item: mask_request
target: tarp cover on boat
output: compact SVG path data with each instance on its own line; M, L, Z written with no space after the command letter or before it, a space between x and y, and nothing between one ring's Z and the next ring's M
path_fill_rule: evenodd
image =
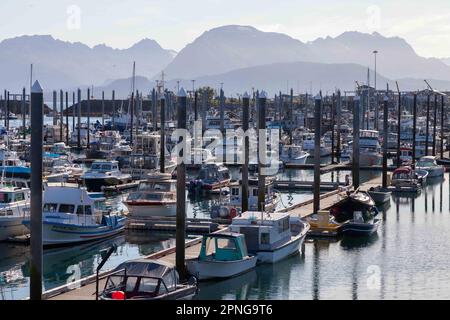
M178 282L178 274L173 266L164 263L159 261L146 259L138 259L134 260L127 261L119 265L116 270L126 269L127 276L151 277L163 279L168 289L174 288Z

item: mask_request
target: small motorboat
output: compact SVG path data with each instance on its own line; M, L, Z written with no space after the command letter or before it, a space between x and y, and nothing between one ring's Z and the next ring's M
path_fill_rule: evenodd
M123 173L119 170L118 161L103 161L96 160L92 164L90 169L81 176L81 178L89 191L93 191L97 192L101 190L103 186L112 186L124 184L131 182L132 178L130 174Z
M186 266L189 273L200 280L219 278L229 278L246 272L254 268L257 262L257 257L254 255L249 255L247 250L245 238L243 234L228 232L226 233L217 233L204 235L202 241L201 250L198 257L186 260Z
M377 231L380 224L381 220L375 218L371 215L364 216L364 213L360 211L353 211L354 218L344 223L342 227L342 232L344 235L359 236L369 236Z
M191 278L185 283L181 283L177 271L173 266L158 260L142 259L127 261L121 264L107 276L107 278L104 289L99 295L99 300L172 300L189 299L196 295L198 291L197 282L195 278Z
M392 192L387 189L385 189L380 186L376 187L372 187L367 191L370 196L374 201L376 205L381 205L385 203L390 201L390 198L392 194Z
M425 156L420 158L418 162L416 164L415 168L428 171L428 177L431 178L437 177L441 177L444 175L444 171L445 171L443 166L437 164L436 157L434 156Z
M230 227L231 231L244 234L247 246L249 252L256 255L259 262L264 263L275 263L283 259L299 252L300 247L302 244L310 227L308 223L302 221L298 218L292 217L287 213L275 213L248 211L233 219Z
M421 191L421 185L422 183L414 171L411 167L406 166L404 167L400 167L394 170L392 176L391 185L394 187L393 192L411 192L416 193Z
M198 174L197 179L190 181L188 188L189 192L194 193L208 192L210 193L225 187L229 186L231 179L229 169L222 164L216 163L209 163L203 165Z
M367 193L356 190L355 192L347 194L347 196L331 207L330 212L335 218L337 222L342 224L341 231L343 234L352 235L367 236L377 231L380 222L374 217L378 215L378 209L376 208L374 200Z

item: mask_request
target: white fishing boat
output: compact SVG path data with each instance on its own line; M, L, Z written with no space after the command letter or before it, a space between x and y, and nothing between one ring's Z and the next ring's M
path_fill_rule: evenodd
M382 160L381 147L379 140L379 132L374 130L360 130L359 141L359 160L360 166L366 167L373 166L381 165ZM348 145L347 151L350 162L352 161L353 147L353 140Z
M189 273L200 280L204 280L218 278L229 278L246 272L254 268L257 262L256 256L248 254L244 235L242 234L228 232L226 233L217 233L204 235L202 241L201 250L198 257L192 258L186 260L186 266Z
M307 159L310 154L302 149L300 146L292 145L284 145L282 148L281 152L280 159L286 167L287 166L292 165L305 164Z
M43 204L43 245L48 246L64 245L96 240L111 236L124 230L125 222L125 217L118 212L106 207L104 198L94 194L88 193L86 188L80 187L76 184L54 183L50 183L44 187ZM23 223L29 228L30 223L29 219L25 219Z
M128 183L132 181L131 175L123 173L119 170L118 161L105 161L95 160L92 164L89 170L82 175L81 178L84 184L88 189L90 191L101 191L103 186L113 186Z
M290 217L289 213L281 213L277 212L273 213L263 212L249 211L243 213L241 216L234 218L230 227L231 231L244 234L248 250L251 253L256 254L259 262L264 263L275 263L298 252L310 228L309 224L295 217Z
M417 162L415 166L416 169L419 169L428 171L428 178L438 177L442 177L444 175L444 171L445 171L443 166L437 164L435 156L425 156L420 158Z
M29 217L30 193L30 189L26 188L19 188L6 186L0 187L0 241L4 241L11 237L19 236L27 233L27 228L21 223L25 218Z
M156 173L148 176L147 179L140 181L137 190L130 193L124 203L129 211L129 216L134 217L170 216L176 216L176 180L171 179L171 174L164 174Z

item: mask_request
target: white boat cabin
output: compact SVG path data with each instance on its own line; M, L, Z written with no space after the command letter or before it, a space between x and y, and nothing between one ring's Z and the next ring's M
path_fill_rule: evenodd
M240 233L244 234L249 252L268 250L272 250L288 240L291 239L290 220L289 214L285 213L273 213L250 211L248 211L241 214L241 216L233 218L230 228L232 232Z

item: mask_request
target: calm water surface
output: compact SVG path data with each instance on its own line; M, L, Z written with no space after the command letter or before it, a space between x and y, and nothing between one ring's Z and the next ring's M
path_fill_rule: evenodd
M383 220L377 234L367 239L342 238L335 240L308 240L304 256L300 254L273 265L261 265L254 270L238 277L218 282L201 282L198 299L450 299L449 249L450 235L450 178L447 172L444 179L430 181L419 196L392 196L390 203L382 208L380 215ZM112 269L123 261L148 255L175 244L173 235L150 232L127 232L115 238L79 246L44 250L44 286L46 290L62 285L75 278L91 275L101 260L100 252L115 244L119 247L101 270ZM29 246L0 243L0 299L22 299L28 297L29 285ZM208 217L211 204L220 199L216 198L200 200L188 199L187 208L189 217ZM312 192L283 192L279 208L312 198ZM313 180L313 171L287 170L278 175L281 180ZM323 181L343 181L348 172L322 174ZM372 178L378 174L364 171L360 174L363 180ZM110 200L118 205L126 195L121 195ZM232 171L234 178L239 175L237 171Z

